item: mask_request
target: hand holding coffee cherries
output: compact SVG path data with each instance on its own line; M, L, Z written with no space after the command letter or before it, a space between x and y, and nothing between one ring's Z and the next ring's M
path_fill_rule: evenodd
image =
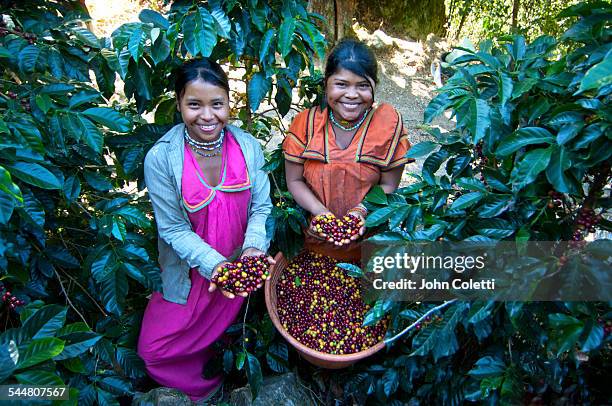
M218 286L223 295L228 298L233 299L236 295L246 297L250 293L262 287L264 282L269 276L269 267L276 261L262 253L258 255L246 255L233 262L225 262L218 265L214 273L210 283L209 292L214 292Z
M334 244L339 246L347 244L361 237L365 230L363 217L358 213L349 212L341 218L337 218L333 213L326 213L315 216L311 222L311 229L314 234Z

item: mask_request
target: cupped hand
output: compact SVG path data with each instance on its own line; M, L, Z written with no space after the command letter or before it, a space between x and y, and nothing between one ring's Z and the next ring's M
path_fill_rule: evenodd
M322 211L313 215L310 222L309 226L307 230L307 233L314 237L318 239L327 241L329 236L325 233L321 233L317 232L316 227L314 224L314 220L319 216L329 214L334 214L330 211L329 210L325 211Z
M242 252L241 257L250 256L255 256L266 255L266 253L262 251L255 248L247 248ZM272 264L276 264L276 262L273 258L273 257L268 255L266 258L269 264L274 265Z
M213 272L210 284L208 290L209 294L219 289L223 296L229 299L234 299L236 296L236 294L217 287L217 285L212 281L214 278L226 264L230 263L226 261L221 263L216 266ZM238 296L244 297L248 296L246 292L238 293Z
M360 238L364 235L366 230L365 223L365 219L363 215L359 212L355 211L356 212L348 212L347 215L350 214L360 219L362 225L359 230L358 233L350 237L350 240L354 241Z

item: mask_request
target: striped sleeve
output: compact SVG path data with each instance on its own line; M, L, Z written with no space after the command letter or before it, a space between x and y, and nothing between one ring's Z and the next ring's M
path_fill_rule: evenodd
M293 120L282 144L283 153L286 160L297 163L302 164L306 161L302 156L302 155L306 147L307 131L306 127L307 125L307 120L308 110L306 110L297 115Z
M406 128L405 127L402 129L402 133L396 147L392 157L388 165L381 170L383 171L387 171L398 167L406 164L407 163L414 162L414 158L406 158L405 156L408 151L411 147L411 145L408 139Z

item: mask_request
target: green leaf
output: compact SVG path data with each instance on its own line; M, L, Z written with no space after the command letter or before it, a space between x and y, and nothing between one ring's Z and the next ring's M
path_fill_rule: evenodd
M138 62L143 53L144 48L142 40L143 38L143 30L139 27L133 31L129 39L128 45L128 49L131 55L135 62Z
M21 50L18 55L18 62L20 70L24 73L31 73L35 71L42 71L46 65L44 63L47 59L47 53L45 48L39 47L35 45L28 45Z
M90 186L99 191L103 191L105 192L113 189L113 186L107 178L98 172L84 171L83 175L86 181Z
M41 203L27 187L24 187L22 193L24 205L20 212L21 218L32 224L41 228L45 225L45 213L43 205Z
M247 355L246 370L247 376L250 388L252 395L252 399L256 398L258 394L263 381L262 373L259 361L255 356L247 352L246 357Z
M558 145L563 145L574 138L580 131L584 127L584 123L578 122L579 123L574 123L563 126L558 132L556 140Z
M110 312L118 316L122 315L128 291L128 282L125 274L120 269L116 268L101 282L101 290L100 294L106 309Z
M288 349L285 343L279 342L275 342L270 346L266 355L266 360L271 369L275 372L279 373L283 373L288 372Z
M424 123L428 124L432 122L434 118L441 114L451 106L453 102L449 97L447 93L442 93L433 98L426 108L424 112Z
M393 214L390 219L389 228L393 229L399 226L405 219L409 217L412 211L414 211L414 207L406 205L397 208Z
M484 218L490 218L498 216L510 208L512 201L511 196L500 196L495 198L491 201L486 203L479 207L478 212L479 217Z
M372 203L379 204L384 205L382 204L387 204L387 197L384 191L380 185L376 185L371 188L371 189L367 194L364 199L366 201Z
M251 111L255 112L258 108L261 102L265 97L271 89L271 82L269 78L268 80L262 72L256 72L248 83L248 94L249 106Z
M234 357L233 353L231 349L227 349L224 351L223 362L223 369L226 374L228 374L232 371L234 363Z
M236 357L235 364L237 369L240 370L243 368L246 358L246 353L244 352L239 352Z
M56 373L42 370L28 370L21 373L15 375L15 377L20 384L34 385L39 386L62 386L66 384L64 382Z
M64 337L67 341L62 352L57 356L53 359L57 361L76 357L84 353L94 346L104 336L91 332L79 332L70 334Z
M539 82L539 78L525 78L524 80L517 82L516 86L514 86L512 96L513 99L520 97L520 96L529 91Z
M274 28L270 28L264 35L262 39L260 44L259 57L260 61L264 61L267 60L267 55L274 50L271 49L271 44L275 35L276 31Z
M199 49L203 57L209 57L217 43L217 37L213 18L209 12L204 7L198 7L198 17L196 17L196 30L195 34Z
M434 142L430 141L423 141L412 146L408 151L405 156L407 158L420 158L426 156L434 150L439 145Z
M511 77L507 74L502 71L499 75L499 84L498 95L502 106L504 106L507 102L511 98L513 90L513 81Z
M126 117L112 108L102 107L96 107L94 108L90 108L82 112L83 114L112 130L125 133L132 129L132 122Z
M470 118L468 123L468 127L473 137L473 143L476 144L483 138L484 138L491 124L490 114L491 110L486 100L480 99L474 99L470 105Z
M551 144L555 141L555 137L546 129L539 127L525 127L516 131L511 135L500 142L495 153L496 155L501 157L509 155L518 150L528 145L539 144Z
M279 31L279 39L278 41L279 49L283 58L287 56L291 50L292 40L296 25L294 18L289 17L285 18L281 24Z
M98 153L102 153L103 141L103 136L99 129L95 126L93 122L79 114L77 117L82 129L82 138L88 146Z
M474 178L469 178L465 177L467 178L462 178L456 179L455 184L465 189L477 191L486 192L487 190L484 184L480 181Z
M584 344L582 346L581 351L586 352L598 349L601 345L603 341L604 335L604 330L602 326L594 322L593 323L586 337L584 340Z
M511 223L505 220L501 219L484 219L479 221L473 225L477 232L485 236L493 239L498 240L511 236L515 233L516 229Z
M120 406L120 404L118 400L116 400L114 396L110 393L104 390L99 387L96 388L97 396L97 403L101 406Z
M163 16L157 12L153 10L147 9L143 9L140 13L138 17L140 21L146 23L150 23L159 28L166 30L169 28L169 24L167 20Z
M45 114L51 109L52 105L52 101L50 97L48 95L44 94L38 94L35 99L36 104Z
M117 347L116 354L117 360L122 368L126 373L129 377L134 379L139 378L146 376L144 364L142 360L134 350L128 348L122 347Z
M108 250L101 253L91 265L91 271L92 275L96 281L100 282L104 280L111 273L115 266L116 262L112 251Z
M467 373L479 380L488 377L494 377L498 376L503 375L506 369L505 363L497 358L490 356L484 356L477 361L472 369Z
M524 155L521 160L515 167L512 172L511 177L513 191L518 191L535 180L540 173L545 170L549 163L554 148L550 147L545 149L539 149L533 150Z
M11 217L15 207L15 202L13 198L2 191L0 191L0 224L7 224Z
M435 174L438 170L441 164L448 158L449 154L444 148L433 153L428 156L423 164L423 177L429 184L433 185L436 183L435 178Z
M87 103L96 102L101 100L101 96L99 92L95 91L91 91L87 90L88 91L81 91L72 96L69 101L69 108L72 109Z
M562 147L555 148L550 160L548 167L546 169L546 176L549 182L553 185L555 190L562 193L577 193L577 191L572 180L565 172L569 168L571 167L571 163L569 159L569 155L566 149Z
M580 93L592 89L600 89L605 86L612 84L612 51L609 51L604 60L590 68L585 75L580 84L580 87L577 93Z
M21 180L29 184L45 189L61 189L62 186L59 180L47 169L39 164L27 162L17 162L13 164L5 164L6 168L8 168L12 175Z
M25 334L33 339L37 339L47 337L52 337L63 325L65 321L67 310L65 307L57 305L48 305L41 308L29 317L23 324L22 329Z
M365 224L366 227L373 227L381 224L388 220L392 216L396 209L395 207L391 206L387 206L382 208L381 208L374 211L367 216Z
M383 386L385 395L389 397L396 392L399 386L399 374L397 370L393 368L388 368L385 372L382 377Z
M347 275L355 278L359 278L363 277L364 274L361 268L353 264L347 263L337 263L336 266L343 269L347 270Z
M16 204L19 205L23 204L23 199L22 194L19 188L12 180L10 172L0 165L0 191L6 193L11 199L15 200Z
M80 194L81 189L81 185L78 176L74 175L69 177L64 181L63 190L64 195L69 203L76 201Z
M29 342L29 343L25 350L20 353L20 358L16 369L23 369L40 363L51 359L62 352L64 348L64 341L54 337L44 337L46 338L35 339Z
M162 33L156 40L151 47L150 55L155 65L158 65L167 59L171 51L170 47L170 43L167 38L165 33Z
M548 314L549 325L555 330L552 332L553 337L552 343L556 344L557 356L559 356L564 352L570 350L578 340L583 331L584 323L575 317L560 313Z
M480 192L474 192L470 193L464 194L455 200L452 204L450 210L461 210L472 206L481 200L484 196L484 194Z
M118 215L122 217L129 222L134 225L141 228L150 228L151 224L149 220L146 216L141 210L136 207L130 206L125 206L113 211L113 214Z
M92 32L87 29L83 27L77 26L73 26L68 29L78 38L78 39L87 45L93 48L100 49L100 40Z
M97 382L100 386L102 388L117 396L132 395L134 394L130 380L119 376L108 376Z
M298 287L302 286L302 282L300 278L298 277L300 276L296 276L294 279L294 283L296 287Z
M16 343L11 339L8 343L0 342L0 382L4 382L9 376L11 376L16 367L16 363L18 362L20 356L18 348Z
M184 44L188 52L193 56L198 55L199 49L196 36L197 34L196 20L196 16L193 12L184 17L182 24L182 31L184 40Z
M228 39L230 38L231 27L231 23L228 17L218 4L212 7L211 15L214 21L214 24L216 28L216 32L222 37Z

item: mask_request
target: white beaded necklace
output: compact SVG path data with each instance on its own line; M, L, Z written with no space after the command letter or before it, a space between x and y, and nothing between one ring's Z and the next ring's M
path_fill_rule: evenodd
M352 131L360 127L361 126L370 110L370 109L366 110L358 122L352 126L346 127L337 121L334 115L332 110L330 108L329 113L329 115L331 120L334 125L341 129L345 131Z
M225 133L225 129L222 129L220 135L216 140L207 142L202 142L194 140L188 133L185 127L184 134L184 138L187 144L191 146L193 151L199 155L205 157L210 157L218 155L220 152L224 137ZM199 150L214 151L210 153L202 152Z

